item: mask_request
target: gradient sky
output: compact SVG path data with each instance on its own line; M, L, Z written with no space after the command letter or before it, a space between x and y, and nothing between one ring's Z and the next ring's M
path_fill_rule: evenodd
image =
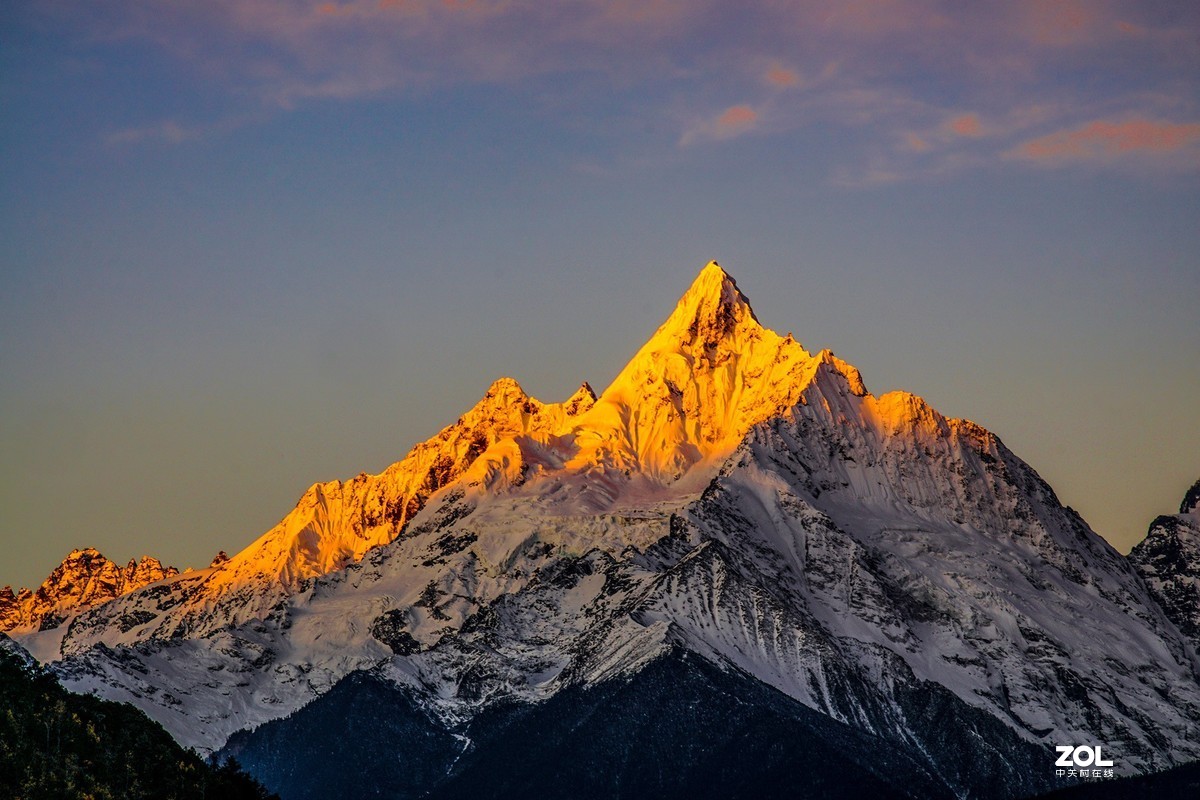
M180 567L205 566L217 549L238 550L274 524L312 482L380 471L473 404L495 377L510 375L541 400L562 400L585 378L601 389L664 318L705 261L716 258L738 279L764 324L855 363L873 392L904 388L996 432L1117 548L1128 550L1158 513L1172 513L1200 470L1200 8L1193 2L1029 2L594 0L213 0L74 2L0 4L0 557L0 584L36 585L70 548L91 544L118 561L148 552Z

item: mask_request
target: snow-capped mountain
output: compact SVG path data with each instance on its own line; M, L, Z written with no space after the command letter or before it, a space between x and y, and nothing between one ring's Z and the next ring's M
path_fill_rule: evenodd
M1200 650L1200 479L1185 494L1178 515L1159 516L1151 524L1146 538L1132 549L1129 558L1167 615L1191 641L1196 650Z
M282 718L306 706L352 702L334 686L384 685L406 697L429 736L471 737L498 710L562 698L559 714L591 707L578 690L621 683L658 697L661 664L681 682L725 693L766 687L794 703L804 731L833 726L854 741L877 741L935 794L1015 796L1053 787L1054 744L1102 742L1124 772L1154 769L1200 758L1200 660L1129 562L1106 544L994 435L970 421L946 418L911 393L870 394L857 370L826 351L815 354L763 327L731 277L710 262L663 324L598 399L586 385L564 404L542 404L504 378L465 416L379 475L315 485L281 523L229 561L162 581L74 615L58 629L23 635L22 643L73 687L137 703L186 744L213 751L235 734L239 753L255 754L253 728L288 742L301 729ZM476 762L458 752L422 791Z
M113 644L143 640L203 636L233 624L262 618L309 579L338 570L361 559L370 549L394 540L437 490L457 480L482 452L502 441L557 430L592 407L596 395L586 382L562 404L545 404L527 395L511 377L495 381L480 401L460 418L378 475L361 474L348 481L332 481L311 485L294 508L277 525L232 558L221 553L206 570L191 571L115 608L75 620L62 648L63 652L102 642ZM115 627L110 624L113 613L125 621Z
M0 589L0 632L21 628L50 629L57 627L66 617L89 607L105 603L128 592L179 574L175 567L164 567L158 559L146 555L139 561L131 559L124 567L106 558L94 548L74 549L35 591L23 588L15 593L9 585Z
M592 406L596 397L586 382L566 402L546 405L526 395L514 379L502 378L494 382L474 407L431 440L418 445L402 460L375 477L362 473L349 482L333 481L312 486L289 515L249 547L235 556L213 577L212 586L236 586L273 580L291 591L305 579L333 572L357 561L373 547L393 541L436 491L458 479L480 454L503 439L551 433Z

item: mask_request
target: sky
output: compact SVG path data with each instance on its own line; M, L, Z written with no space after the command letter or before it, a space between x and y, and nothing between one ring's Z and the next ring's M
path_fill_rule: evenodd
M842 0L835 2L660 0L178 0L0 3L0 584L36 586L72 547L94 546L116 561L149 553L179 567L204 567L219 548L235 552L273 526L311 483L380 471L470 407L497 376L513 376L539 400L562 401L585 379L601 390L660 323L706 261L716 259L736 278L765 325L857 365L873 393L903 388L995 432L1116 548L1126 552L1158 514L1173 513L1200 468L1200 5L1191 2Z

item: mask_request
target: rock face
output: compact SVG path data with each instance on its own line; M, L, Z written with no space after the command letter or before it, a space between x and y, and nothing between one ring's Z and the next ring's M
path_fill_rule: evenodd
M231 558L211 580L210 590L272 580L292 591L302 580L335 571L361 559L368 550L397 538L435 492L459 478L478 456L499 441L518 436L544 434L562 427L567 421L589 409L596 399L586 383L563 404L545 404L528 396L513 378L501 378L491 385L481 400L454 423L375 477L362 473L352 480L315 484L304 494L296 508L277 525L249 547Z
M1200 479L1186 493L1178 514L1158 516L1151 524L1146 538L1132 549L1129 558L1167 615L1191 641L1196 650L1200 650Z
M673 483L698 464L713 463L733 450L752 425L792 408L820 362L790 337L781 337L760 325L749 303L732 279L714 262L705 267L664 324L637 353L592 408L571 425L565 470L573 472L637 473L643 480L660 484Z
M158 559L146 556L139 561L131 560L123 567L109 560L93 548L74 550L50 574L35 592L23 588L17 593L7 586L0 589L0 631L23 629L47 630L55 628L69 615L106 602L150 584L180 574L176 567L163 567Z
M587 692L657 697L664 680L709 687L716 709L724 697L783 696L806 712L761 723L842 732L865 787L881 776L867 768L875 745L930 794L1018 797L1055 787L1053 744L1103 742L1124 775L1200 759L1200 687L1194 650L1128 561L1106 544L994 435L970 421L946 418L914 394L870 394L857 370L827 351L816 354L762 327L734 280L714 263L707 265L665 322L598 399L586 385L564 404L542 404L502 378L469 413L377 476L315 485L280 524L236 556L72 615L56 636L29 632L24 642L74 688L135 702L186 744L211 752L231 739L244 754L279 752L268 735L303 753L319 728L282 720L305 706L308 720L336 718L362 699L350 689L370 685L370 704L395 695L407 729L456 766L453 742L505 741L477 735L506 710L558 708L565 718L598 722ZM319 744L337 763L353 761L359 737L348 733ZM541 752L536 726L516 726L511 741L519 752ZM502 761L493 750L465 756L461 767ZM716 736L708 745L736 760L736 742ZM261 774L304 767L284 765L264 754ZM595 758L623 758L621 748L597 746ZM704 783L706 758L695 757L691 778ZM607 741L620 734L602 725L595 734ZM785 756L763 768L788 771Z

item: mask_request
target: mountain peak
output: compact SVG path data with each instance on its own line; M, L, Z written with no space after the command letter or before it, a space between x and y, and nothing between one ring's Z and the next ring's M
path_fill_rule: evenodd
M697 463L729 453L752 425L795 404L812 373L813 359L794 339L781 337L761 325L733 278L714 260L705 265L667 319L635 355L597 401L595 408L577 423L575 445L581 449L572 464L604 463L618 472L641 471L660 481L673 482Z
M1194 514L1200 517L1200 479L1198 479L1186 493L1180 508L1180 514Z
M534 413L544 405L528 395L515 379L507 376L494 380L484 394L459 420L460 424L474 426L484 422L503 426L512 425L519 427L522 413Z
M516 397L527 398L528 396L518 382L514 378L505 376L497 379L490 385L485 395L485 399L496 397Z
M655 336L671 332L692 341L701 334L710 346L733 333L739 327L761 328L747 297L741 292L733 278L715 261L709 261L680 299L675 310Z
M697 279L694 283L706 278L712 278L721 280L732 279L716 260L710 260L701 270L697 277Z
M1162 515L1153 520L1145 538L1131 549L1129 559L1169 618L1196 644L1200 646L1200 479L1186 491L1178 515Z
M563 404L565 411L568 416L576 416L590 409L595 403L597 396L590 384L585 380L576 391Z
M226 561L213 560L212 567L223 567L212 576L213 586L237 587L267 575L291 590L303 579L332 572L358 560L371 548L391 542L437 491L461 478L482 454L499 442L523 436L544 437L564 427L575 416L587 412L595 403L595 394L586 382L564 403L544 403L529 395L515 379L506 376L493 381L479 401L453 423L426 441L416 444L402 460L395 462L378 475L361 474L350 481L332 481L312 485L291 513L247 548ZM343 519L354 519L354 524L345 525Z

